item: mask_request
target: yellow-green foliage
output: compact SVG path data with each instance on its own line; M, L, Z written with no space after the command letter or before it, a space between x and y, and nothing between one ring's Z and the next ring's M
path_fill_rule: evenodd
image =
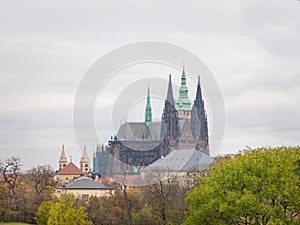
M297 167L297 162L300 158L300 147L283 147L274 148L262 148L246 151L237 155L235 159L229 158L213 166L209 171L209 176L200 180L200 185L187 195L186 201L191 205L184 224L300 224L299 211L300 213L300 189L299 176L294 172Z
M82 206L76 205L75 196L65 195L60 198L58 202L49 201L44 203L39 207L38 212L36 216L36 220L39 225L90 225L91 223L87 221L87 215L84 210L86 209Z

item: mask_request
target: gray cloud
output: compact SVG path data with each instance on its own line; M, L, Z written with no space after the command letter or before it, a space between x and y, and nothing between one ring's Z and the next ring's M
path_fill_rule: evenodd
M296 44L300 37L300 26L299 22L300 16L300 3L297 1L284 2L282 1L251 1L245 8L243 14L246 24L254 30L252 32L255 36L263 45L266 49L277 56L277 57L297 60L300 56L300 45Z
M62 144L66 145L68 155L72 155L74 161L78 162L83 146L77 146L72 127L72 107L76 91L81 79L88 68L100 57L114 48L131 42L145 40L156 40L174 43L186 48L198 55L209 67L223 91L227 116L226 122L227 126L226 135L221 153L234 152L246 146L289 144L298 144L300 115L299 97L300 93L299 67L300 51L298 41L300 37L300 5L298 1L230 1L223 5L218 1L97 1L31 1L22 2L12 1L0 1L0 8L0 159L12 154L21 156L26 168L39 164L50 164L55 168ZM104 94L107 98L98 110L96 105L95 123L98 130L99 142L106 142L114 132L110 119L114 100L123 89L108 88ZM141 74L148 76L158 74L163 78L168 75L168 69L155 68L146 74L142 67L125 73L137 76ZM90 156L97 143L90 143L86 140ZM172 71L175 83L179 82L179 73ZM189 83L191 99L193 97L193 84ZM142 118L145 112L140 112L137 118ZM161 111L159 104L155 111Z

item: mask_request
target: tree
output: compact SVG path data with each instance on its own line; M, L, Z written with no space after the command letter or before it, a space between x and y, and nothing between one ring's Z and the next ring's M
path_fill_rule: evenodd
M47 225L48 217L49 219L49 213L51 208L54 204L54 202L52 201L46 201L48 202L43 202L38 209L37 213L36 214L35 219L37 223L37 224L42 225Z
M88 201L87 204L87 211L89 220L91 221L93 225L112 224L124 224L124 218L123 221L120 217L120 213L118 212L122 209L119 206L119 199L112 196L106 197L108 196L102 197L91 196ZM125 216L125 211L124 214Z
M126 184L124 181L121 186L122 192L123 190L124 198L125 206L128 218L129 225L130 224L132 224L132 209L131 205L129 201L128 193L128 189Z
M294 170L297 175L300 175L300 160L297 160L296 165L297 163L297 168Z
M0 198L0 204L6 208L5 213L3 213L1 209L0 212L1 220L6 221L6 220L17 221L24 217L23 211L19 209L21 205L20 202L21 198L20 197L21 192L19 187L20 181L20 172L22 165L20 158L15 156L10 157L4 160L0 160L0 174L4 180L1 179Z
M28 181L34 189L34 192L36 197L38 201L42 201L46 199L43 199L49 195L49 194L53 194L54 189L57 184L57 183L54 179L54 174L55 174L52 168L48 165L46 166L41 166L33 167L29 172L29 177Z
M26 173L21 173L22 164L20 157L13 156L4 160L0 160L0 174L2 178L0 181L0 221L19 221L33 223L35 215L39 206L43 201L47 201L53 199L54 186L57 184L53 179L54 173L50 166L38 166L34 168Z
M76 204L76 200L74 196L69 195L61 196L58 202L49 201L48 203L44 203L40 206L36 215L36 220L39 225L46 225L44 224L51 225L90 225L91 223L87 221L87 214L85 211L85 207Z
M145 217L148 214L149 210L152 210L152 214L155 215L155 221L151 220L154 218L149 217L148 220L152 222L147 224L180 224L182 221L184 212L187 206L184 201L185 193L190 190L189 185L184 185L191 179L175 176L171 171L164 171L162 172L158 169L157 171L153 171L147 175L149 180L150 180L154 183L146 186L144 191L145 207L141 212L143 212Z
M254 150L245 151L237 155L234 160L230 159L226 159L215 165L209 170L209 176L199 180L199 186L194 188L187 196L186 201L191 205L183 224L300 224L300 188L297 184L298 180L297 175L293 172L295 169L295 159L300 159L300 147L283 147L274 148L261 148Z
M21 161L19 157L18 157L13 156L3 161L0 161L0 173L3 177L5 182L8 186L9 194L9 196L13 195L15 192L15 188L16 188L19 176L19 175L22 165Z
M34 217L38 210L38 209L42 202L51 200L53 199L53 195L55 188L56 182L54 179L54 173L53 169L49 166L39 166L34 167L25 174L20 177L20 184L17 190L17 194L19 194L19 208L18 212L23 214L23 218L22 221L30 223L34 223Z

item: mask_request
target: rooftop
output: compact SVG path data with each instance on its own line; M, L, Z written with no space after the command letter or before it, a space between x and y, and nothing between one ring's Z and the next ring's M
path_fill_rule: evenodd
M209 165L213 163L214 159L203 153L197 150L193 149L183 149L179 150L174 150L169 153L166 157L159 159L148 166L144 169L143 168L142 172L152 172L163 171L178 172L201 171L208 169Z
M80 175L85 173L79 169L73 162L68 163L62 170L61 170L56 174L58 175Z
M151 140L160 140L160 136L161 124L160 122L151 122L148 127L146 126L144 122L127 122L123 124L122 124L119 129L117 135L118 139L126 140L131 141L135 141L142 140L140 141Z
M88 178L84 177L85 178L81 178L71 183L66 185L65 188L66 189L109 189L109 187L105 185L98 182L92 180Z

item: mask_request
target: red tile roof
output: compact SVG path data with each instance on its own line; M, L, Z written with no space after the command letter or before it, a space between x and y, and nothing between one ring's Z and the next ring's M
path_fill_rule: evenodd
M80 175L85 173L79 169L73 162L70 162L70 163L66 165L63 169L58 172L57 175Z
M112 178L106 177L101 177L99 178L98 179L98 183L103 184L110 187L114 186L114 183Z

